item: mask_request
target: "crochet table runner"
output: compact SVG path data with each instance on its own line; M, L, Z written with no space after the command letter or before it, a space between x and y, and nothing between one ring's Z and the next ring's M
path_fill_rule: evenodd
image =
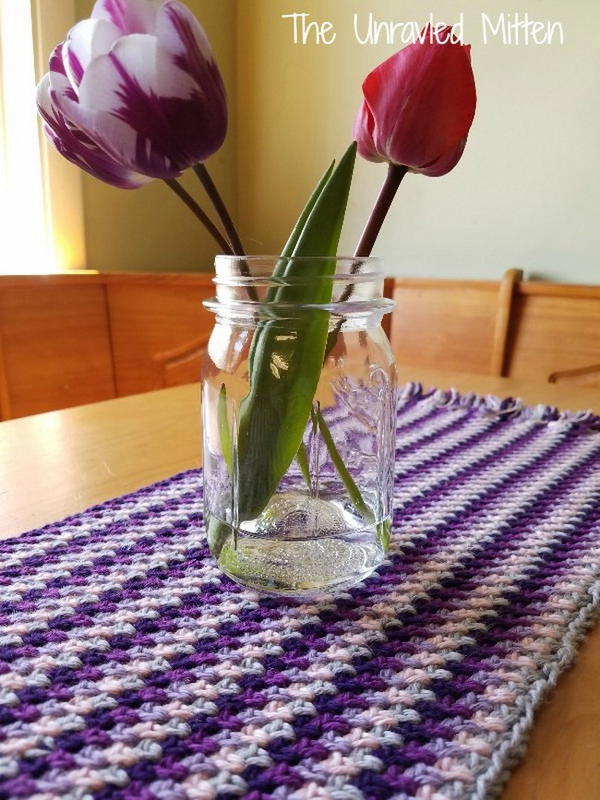
M398 415L395 529L390 559L370 579L350 590L309 602L263 597L234 585L218 571L202 536L201 473L183 474L0 545L0 797L42 800L307 800L321 798L336 800L445 800L494 797L522 749L532 714L571 657L600 600L600 423L592 414L560 414L546 407L524 408L517 402L423 390L414 384L406 387Z

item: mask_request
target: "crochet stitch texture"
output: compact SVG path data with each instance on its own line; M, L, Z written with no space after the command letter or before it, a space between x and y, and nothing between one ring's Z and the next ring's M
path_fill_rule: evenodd
M535 709L569 661L600 603L600 424L592 414L560 414L545 407L525 408L516 402L424 390L409 384L398 412L394 537L390 558L373 577L349 591L308 602L260 597L233 584L217 570L202 533L201 472L186 473L0 545L0 800L268 800L476 800L495 796L523 746Z

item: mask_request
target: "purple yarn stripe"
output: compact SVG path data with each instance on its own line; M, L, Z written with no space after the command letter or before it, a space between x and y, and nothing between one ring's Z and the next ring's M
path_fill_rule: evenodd
M516 401L431 391L409 384L399 409L395 536L390 560L364 585L317 602L272 600L240 589L218 573L201 538L199 474L187 473L0 545L0 800L41 794L50 799L73 796L154 800L187 798L305 800L312 798L484 798L497 790L525 739L528 715L574 652L574 644L598 604L600 551L600 421L592 413L562 414L551 408L526 408Z
M61 623L59 624L64 624L64 620L61 618L59 622Z
M136 769L139 771L140 765L138 765ZM234 698L236 699L234 700L239 702L239 698Z

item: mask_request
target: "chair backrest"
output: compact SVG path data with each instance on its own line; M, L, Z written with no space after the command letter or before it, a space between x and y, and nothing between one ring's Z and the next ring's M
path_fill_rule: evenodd
M511 329L508 341L507 364L508 373L511 377L526 378L555 382L567 381L589 385L600 386L600 286L577 286L530 282L519 284L513 305Z
M78 275L24 276L2 276L0 283L0 419L10 419L55 409L114 398L116 393L105 290L96 275L91 274L80 281Z
M501 281L419 280L398 279L387 283L387 291L398 303L390 323L390 339L399 364L454 371L472 372L540 381L560 382L569 381L600 387L600 286L559 285L540 282L522 282L522 270L512 269L507 271Z
M200 379L202 362L210 336L208 330L204 335L188 342L177 348L154 355L153 360L156 364L163 389L196 382Z
M214 322L213 314L202 307L202 301L215 293L211 275L165 275L148 274L136 276L109 276L107 288L108 306L110 315L117 391L119 397L200 380L201 353L197 351L204 346Z
M507 272L501 281L419 280L398 279L394 281L391 295L396 302L396 308L392 316L390 328L390 340L399 364L458 371L502 375L505 359L505 350L510 326L511 308L516 286L522 275L520 270L512 269Z
M149 391L167 386L199 380L201 353L213 324L213 315L202 307L202 301L214 293L214 285L210 274L99 274L91 271L42 276L0 276L0 420L7 419Z

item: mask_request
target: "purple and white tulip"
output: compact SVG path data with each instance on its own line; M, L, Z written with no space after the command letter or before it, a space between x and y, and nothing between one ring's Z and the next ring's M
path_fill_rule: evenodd
M97 0L90 18L75 25L68 34L65 42L57 47L50 58L49 71L38 85L38 106L46 133L61 154L94 176L122 188L136 188L154 178L169 179L178 177L185 169L205 160L222 146L227 131L227 109L225 89L205 33L189 9L177 0L167 0L158 5L150 0Z

